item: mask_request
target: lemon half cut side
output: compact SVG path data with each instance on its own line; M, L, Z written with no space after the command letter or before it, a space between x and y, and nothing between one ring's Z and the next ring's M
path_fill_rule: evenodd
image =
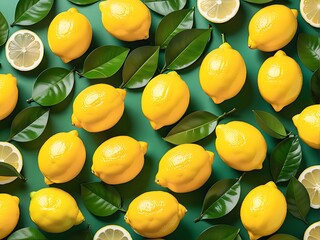
M320 233L320 221L316 222L310 225L306 230L304 234L303 240L315 240L319 239Z
M108 225L99 229L95 234L93 240L132 240L132 238L130 234L127 230L120 226L116 225Z
M302 16L304 20L312 26L318 28L320 28L320 0L301 0L300 3L300 11Z

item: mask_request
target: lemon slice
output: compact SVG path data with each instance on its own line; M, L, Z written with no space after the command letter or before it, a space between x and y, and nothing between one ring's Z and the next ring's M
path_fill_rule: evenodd
M105 226L100 229L95 233L94 238L93 240L132 240L132 238L130 234L127 230L120 226L116 225L109 225Z
M301 173L298 179L305 187L310 197L310 206L315 209L319 209L320 207L320 165L316 165L307 168Z
M0 162L4 162L9 164L16 168L17 171L20 172L22 168L23 164L23 161L22 156L20 152L13 144L6 142L0 142ZM18 177L10 177L0 176L0 183L1 185L9 183L15 180Z
M301 14L305 21L311 25L312 26L318 28L320 28L320 1L318 0L301 0L300 3L300 10Z
M214 23L222 23L226 22L235 16L239 9L240 5L240 0L197 0L197 4L198 10L203 17L210 21Z
M310 225L306 230L304 234L304 236L303 240L318 240L320 239L319 235L320 237L320 221L316 222Z
M6 44L6 57L11 66L18 70L23 71L29 71L35 68L39 65L42 60L44 53L44 49L43 44L41 40L34 32L27 30L19 30L11 35Z

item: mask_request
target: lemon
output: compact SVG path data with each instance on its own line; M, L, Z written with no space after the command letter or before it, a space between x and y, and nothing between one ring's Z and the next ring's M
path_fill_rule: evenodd
M226 124L219 124L216 128L216 149L219 155L224 162L230 167L240 171L250 171L256 169L261 169L264 161L266 157L267 149L267 145L265 140L263 136L258 129L251 125L245 122L239 121L232 121Z
M294 9L290 9L284 5L275 4L263 8L256 13L251 19L249 23L249 33L248 44L249 48L254 49L258 49L262 51L269 52L278 50L282 48L288 44L293 38L297 30L297 19L298 11Z
M223 23L228 21L235 16L239 9L240 5L240 0L197 0L197 7L200 14L209 21L215 23Z
M318 0L301 0L300 3L300 12L304 20L312 26L318 28L320 28L320 1Z
M95 234L93 240L132 240L132 238L130 234L127 230L120 226L116 225L108 225L99 229Z
M287 205L286 200L282 192L278 190L274 182L271 181L264 185L261 185L251 190L244 199L240 211L240 215L242 223L248 232L249 234L250 240L255 240L260 238L264 236L270 235L277 231L282 225L285 219L287 211Z
M111 184L119 184L127 182L131 180L137 176L142 169L144 164L144 156L147 151L148 145L146 142L138 141L128 136L118 136L109 139L102 143L95 151L93 156L92 173L106 183Z
M228 43L224 42L220 47L208 53L202 62L200 67L199 74L200 83L203 90L213 101L213 102L217 104L221 103L226 100L231 98L238 94L242 88L245 82L246 78L246 66L244 61L241 55L238 51L233 49Z
M3 239L11 233L15 228L18 222L20 216L19 203L19 198L5 193L0 193L0 239Z
M75 129L67 133L65 132L58 133L52 136L44 143L40 149L38 156L38 163L40 170L44 176L44 180L46 184L60 183L64 183L69 181L76 177L80 172L84 165L86 157L86 152L85 147L82 141L78 136L78 133Z
M175 192L179 193L190 192L195 190L201 187L209 178L211 174L212 170L212 165L214 158L214 153L210 151L206 151L202 146L195 144L181 144L169 150L161 159L159 163L159 168L155 178L155 182L161 186L166 187Z
M19 91L17 85L17 79L13 76L10 74L0 74L0 120L4 119L5 118L11 114L16 106L18 99L18 93Z
M143 2L139 0L109 0L105 1L102 1L99 5L100 10L102 15L102 21L103 25L108 32L115 37L120 40L127 41L133 41L147 39L149 38L149 31L151 24L151 15L149 10Z
M175 71L173 71L166 74L160 74L149 81L142 94L141 105L143 113L148 120L149 120L151 125L154 130L157 130L164 126L170 125L175 123L183 116L186 111L189 104L190 96L189 89L187 85Z
M260 93L264 100L271 104L275 111L279 112L284 107L296 100L300 93L302 88L303 80L302 72L300 68L298 63L292 58L288 56L281 49L275 53L275 55L265 60L260 69L258 75L258 88Z
M306 144L315 149L320 149L320 104L317 104L306 107L300 114L295 115L292 119L295 126L297 128L299 137L303 140Z
M122 89L117 88L117 89L110 85L106 84L96 84L88 87L79 93L75 99L73 105L72 124L79 128L82 128L89 132L98 132L103 131L109 129L115 125L120 119L124 111L124 100L126 95L126 91Z
M31 219L39 228L47 232L52 233L60 233L66 231L72 227L72 226L80 224L84 221L84 217L79 209L75 200L70 194L58 188L51 187L41 189L35 192L31 192L30 195L31 199L29 207L29 211Z
M160 238L170 234L177 228L179 224L181 219L185 216L187 210L184 206L180 204L174 196L169 193L161 191L150 191L142 194L135 198L129 205L128 210L124 218L126 222L133 228L133 230L142 236L148 238Z
M301 173L298 179L304 186L306 189L309 195L310 199L310 206L315 209L320 209L320 165L316 165L307 168Z
M29 30L24 29L15 32L11 35L6 44L5 49L6 53L6 57L11 66L20 71L29 71L35 69L41 62L43 58L44 52L44 48L43 44L41 40L36 33Z
M304 234L303 240L318 240L320 235L320 221L319 221L317 222L316 222L310 225L306 230Z
M92 38L92 28L90 23L86 16L78 12L77 8L70 8L68 11L60 13L52 20L49 26L48 31L48 40L49 46L53 53L60 57L63 62L66 63L78 58L84 54L90 46Z

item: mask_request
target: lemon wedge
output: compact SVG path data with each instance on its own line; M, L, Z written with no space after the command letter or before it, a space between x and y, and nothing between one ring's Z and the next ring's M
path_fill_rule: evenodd
M304 234L304 236L303 240L315 240L319 239L320 233L320 221L319 221L317 222L316 222L310 225L306 230Z
M93 240L132 240L132 238L130 234L127 230L120 226L116 225L108 225L99 229L95 234Z
M320 28L320 1L318 0L301 0L300 3L300 11L302 16L304 20L312 26L318 28Z

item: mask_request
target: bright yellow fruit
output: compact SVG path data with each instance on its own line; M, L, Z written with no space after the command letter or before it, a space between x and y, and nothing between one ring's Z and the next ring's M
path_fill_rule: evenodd
M303 75L298 63L292 58L288 56L281 49L275 53L275 55L269 58L264 62L260 68L258 75L258 88L260 93L264 100L271 104L275 111L280 111L284 107L296 100L299 95L302 88L303 80Z
M180 193L190 192L195 190L201 187L209 178L211 174L212 170L212 165L214 158L214 153L210 151L206 151L203 147L197 144L181 144L169 150L161 159L159 163L159 168L155 178L155 182L161 186L166 187L175 192Z
M246 78L246 66L244 60L239 52L235 50L227 43L222 43L220 47L210 52L204 59L201 64L199 73L200 83L203 90L213 101L214 103L218 104L224 101L233 97L239 93L243 86L245 82Z
M185 207L179 203L175 197L169 193L161 191L151 191L142 194L135 198L129 205L128 210L124 218L126 222L132 227L135 232L146 238L160 238L170 234L177 228L181 220L185 215L187 211Z
M299 136L306 144L315 149L320 149L320 104L316 104L307 107L299 114L295 115L292 119L294 124L298 131Z
M84 165L86 157L86 152L85 147L82 141L78 136L78 132L74 130L67 133L65 132L58 133L49 138L42 146L39 152L38 159L38 163L40 170L44 176L44 180L46 184L60 183L64 183L69 181L76 177L80 172Z
M31 199L29 207L29 211L31 219L39 228L47 232L52 233L60 233L66 231L72 227L81 223L84 221L84 217L79 209L75 200L70 194L58 188L51 187L41 189L35 192L31 192L30 195Z
M285 219L287 211L287 205L286 200L282 192L278 190L274 182L271 181L264 185L261 185L251 190L247 195L243 201L240 211L240 215L242 223L248 232L250 240L255 240L260 238L264 236L270 235L277 231L282 225Z
M99 5L100 10L102 14L102 22L105 28L110 34L119 39L125 41L133 41L147 39L149 38L149 31L151 24L151 15L149 10L143 2L139 0L108 0L106 1L102 1Z
M170 125L176 123L183 115L186 111L189 104L190 96L189 89L187 85L174 70L166 74L160 74L149 81L142 94L141 105L143 113L148 120L149 120L151 125L154 130L157 130L164 126Z
M74 101L73 105L72 124L79 128L82 128L89 132L98 132L103 131L109 129L115 125L120 119L124 111L124 100L126 95L126 91L122 89L117 88L117 89L110 85L106 84L96 84L88 87L78 94Z
M258 49L262 51L269 52L278 50L282 48L288 44L293 38L297 30L297 19L298 11L294 9L290 9L284 5L275 4L263 8L256 13L252 18L249 23L249 33L248 44L249 48L254 49Z
M18 92L17 81L15 77L10 74L0 74L0 120L4 119L12 113L17 103L18 99Z
M216 148L219 155L224 162L230 167L240 171L250 171L256 169L261 169L264 161L266 157L267 149L267 145L265 140L263 136L258 129L251 125L245 122L239 121L233 121L226 124L219 124L216 128Z
M88 19L75 8L70 8L68 11L58 14L52 21L49 26L48 33L48 40L49 46L53 53L60 57L63 62L67 63L81 56L86 52L89 47L91 43L92 37L92 28L90 23Z
M3 239L11 233L15 228L18 222L20 216L19 203L19 198L5 193L0 193L0 239Z
M127 182L131 180L137 176L142 169L144 164L144 156L147 151L148 145L146 142L138 141L128 136L118 136L109 139L101 144L94 153L93 158L92 170L93 174L99 178L106 183L111 184L119 184Z

